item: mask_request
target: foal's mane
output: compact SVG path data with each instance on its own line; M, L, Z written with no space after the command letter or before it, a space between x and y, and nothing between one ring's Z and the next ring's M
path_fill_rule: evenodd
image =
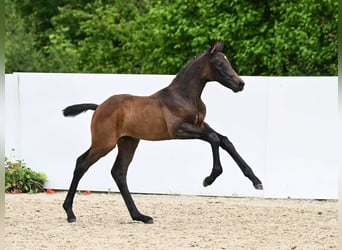
M190 68L195 61L204 55L207 51L206 51L201 54L197 56L195 56L190 60L188 62L184 67L180 69L180 70L177 74L175 78L174 78L172 82L176 81L177 80L186 72L188 68Z

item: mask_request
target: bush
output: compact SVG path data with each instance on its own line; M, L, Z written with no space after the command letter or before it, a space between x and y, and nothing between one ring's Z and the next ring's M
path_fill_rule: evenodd
M215 40L225 40L224 50L237 72L242 75L293 76L318 76L337 75L337 33L338 1L330 0L251 1L243 0L185 0L179 1L143 0L116 1L112 0L62 0L58 1L28 0L5 0L6 10L5 16L6 24L6 73L18 71L59 72L171 74L177 73L192 57L198 54Z
M36 172L26 166L23 160L18 160L14 162L9 161L6 157L5 162L5 192L10 193L33 193L44 192L44 183L46 182L47 178L45 174L41 172Z

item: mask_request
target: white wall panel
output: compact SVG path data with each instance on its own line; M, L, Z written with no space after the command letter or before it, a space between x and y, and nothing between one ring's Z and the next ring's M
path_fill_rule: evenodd
M223 174L209 187L202 187L203 178L210 173L212 165L212 156L210 146L203 141L169 141L155 142L141 141L129 170L128 179L129 186L132 192L153 193L169 193L223 195L308 198L337 198L337 143L336 139L337 123L337 77L243 77L246 83L245 91L238 93L234 93L215 82L208 83L201 97L207 105L207 122L220 133L227 135L244 158L264 183L265 191L256 191L227 153L221 150L221 158L224 170ZM6 76L6 87L16 81L19 98L15 99L15 93L6 93L6 105L7 114L20 111L17 115L7 115L6 149L18 145L18 154L31 168L45 172L49 179L47 187L57 189L68 189L71 180L76 158L88 149L90 140L90 124L92 110L73 118L62 117L62 109L69 105L88 102L100 103L113 94L126 93L141 95L149 95L170 83L174 76L158 75L63 74L54 74L20 73ZM79 186L79 190L118 191L110 173L116 154L115 150L94 165L82 179Z

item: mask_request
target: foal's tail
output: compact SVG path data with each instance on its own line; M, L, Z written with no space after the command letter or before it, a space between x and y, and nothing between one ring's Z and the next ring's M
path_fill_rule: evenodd
M88 110L97 110L95 109L99 106L97 104L87 103L83 104L79 104L73 105L66 107L63 111L63 115L67 117L70 116L75 116L79 114Z

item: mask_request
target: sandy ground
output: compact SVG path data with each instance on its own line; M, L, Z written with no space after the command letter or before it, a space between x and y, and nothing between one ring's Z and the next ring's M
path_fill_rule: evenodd
M5 243L6 249L143 249L251 249L309 249L318 250L337 249L337 237L338 233L337 218L337 201L329 201L247 198L215 197L188 196L176 195L141 195L135 194L134 198L140 211L155 218L153 224L146 224L131 221L120 194L114 194L92 193L88 195L77 194L75 198L74 211L77 217L77 223L67 223L65 214L61 206L66 194L65 192L58 192L54 194L6 194L5 199Z

